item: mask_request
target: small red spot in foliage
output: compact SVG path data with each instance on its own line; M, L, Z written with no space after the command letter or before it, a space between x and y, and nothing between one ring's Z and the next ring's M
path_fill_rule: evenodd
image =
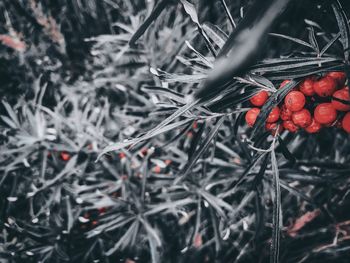
M153 170L155 173L160 173L161 171L161 167L157 165L157 166L154 167Z
M64 161L69 161L71 157L69 153L65 152L61 152L60 154L60 158Z
M187 135L188 138L192 138L193 137L193 133L192 132L188 132Z
M196 248L200 248L201 247L203 243L202 236L200 233L197 233L194 238L193 242L193 246Z
M310 212L306 212L305 214L298 218L296 220L294 223L287 231L288 234L293 237L296 236L297 232L301 229L308 223L315 219L320 213L320 210L318 209L315 210Z
M127 180L128 178L128 176L126 175L122 175L121 178L123 181Z
M142 156L146 156L148 152L148 148L142 148L144 149L140 149L142 150L140 151L142 155Z
M7 46L17 51L24 51L26 50L26 46L24 42L23 42L17 38L12 37L8 35L0 35L0 41L2 44Z
M119 152L119 157L120 159L124 159L126 157L125 153L121 152L120 154Z
M99 213L100 214L101 214L105 213L107 209L104 207L98 209Z

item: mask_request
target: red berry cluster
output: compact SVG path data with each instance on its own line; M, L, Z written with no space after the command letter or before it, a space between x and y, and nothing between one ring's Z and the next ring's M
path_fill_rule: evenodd
M296 87L287 94L283 102L278 106L272 109L267 118L265 126L266 130L270 131L275 134L279 126L279 132L285 129L291 132L296 132L300 129L304 129L308 133L318 133L322 127L329 127L334 126L342 128L348 133L350 133L350 105L344 103L341 101L350 101L349 88L344 86L346 81L346 76L344 72L330 72L321 77L312 76L305 79ZM270 94L264 90L251 97L250 102L254 107L247 112L245 118L247 124L252 128L260 112L260 107L263 106L268 99ZM283 88L290 80L286 80L281 83L280 88Z

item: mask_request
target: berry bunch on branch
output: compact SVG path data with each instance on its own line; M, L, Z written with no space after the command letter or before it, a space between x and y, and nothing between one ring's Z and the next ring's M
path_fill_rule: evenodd
M311 76L304 79L294 88L288 93L282 102L271 110L266 120L265 129L274 135L278 129L279 133L285 130L294 133L304 129L308 133L317 133L323 128L334 127L342 128L345 132L350 133L350 98L349 87L345 86L346 82L346 74L341 71L328 72L322 76ZM262 90L250 97L250 103L253 107L246 113L245 118L246 122L250 127L254 126L257 118L259 119L260 109L267 101L270 95L268 91ZM290 80L285 80L280 84L279 89L283 89Z

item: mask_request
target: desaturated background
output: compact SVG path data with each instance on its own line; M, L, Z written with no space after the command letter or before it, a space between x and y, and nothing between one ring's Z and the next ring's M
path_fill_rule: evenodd
M196 25L180 3L169 1L169 6L150 26L134 48L128 45L129 40L152 10L157 0L1 0L0 8L0 262L270 262L271 242L276 246L277 239L271 239L276 227L282 236L278 240L280 262L348 262L350 254L349 136L331 127L315 135L284 135L275 153L263 155L249 147L257 140L259 148L268 148L272 140L266 136L253 138L239 115L224 120L220 128L207 116L196 122L186 119L203 114L199 109L174 120L174 126L162 126L151 139L144 140L130 148L126 147L107 154L95 161L106 146L145 134L177 109L187 94L192 93L207 74L203 61L214 61ZM330 1L294 0L270 31L308 41L312 29L321 48L339 31ZM220 0L191 0L201 23L217 51L232 27ZM270 36L262 48L261 58L276 58L317 56L295 42ZM218 112L231 112L246 106L243 91L215 105ZM254 1L227 0L226 4L237 25ZM278 170L280 178L282 215L275 214L272 175ZM193 156L197 157L185 179L176 181ZM342 56L340 41L329 49L329 56ZM342 0L341 4L344 12L350 17L350 1ZM216 138L201 152L211 135ZM279 227L272 224L277 217L281 221ZM283 79L274 79L273 84L277 86Z

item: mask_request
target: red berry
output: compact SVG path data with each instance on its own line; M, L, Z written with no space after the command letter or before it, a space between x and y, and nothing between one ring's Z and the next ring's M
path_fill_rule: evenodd
M290 120L292 116L292 113L294 113L285 106L287 105L282 105L280 112L280 118L283 120Z
M275 122L279 119L280 111L278 107L277 106L273 108L268 116L267 120L266 121L266 122L271 123Z
M334 72L330 72L325 76L328 76L334 79L337 83L339 87L341 87L345 84L346 78L346 74L344 72L336 71Z
M246 122L248 125L248 126L252 127L254 124L258 115L259 115L260 111L260 109L258 108L253 108L249 110L246 114L245 118Z
M336 91L333 95L334 98L337 98L346 101L350 102L350 99L349 92L347 89L343 88L343 89ZM349 111L350 109L350 103L349 105L333 99L332 102L333 107L337 110L340 111Z
M342 126L344 130L348 133L350 133L350 112L347 112L342 121Z
M283 126L276 123L266 123L265 127L267 131L270 131L272 135L276 135L277 129L278 127L278 133L281 133L283 130Z
M329 124L333 123L336 119L337 117L337 113L331 103L321 103L315 108L314 113L314 117L317 122L321 124Z
M63 161L69 161L70 159L70 154L66 152L62 152L61 151L60 156Z
M294 112L297 111L299 111L304 107L305 103L305 97L303 93L299 91L291 91L290 94L289 92L285 98L285 104L287 108L288 109Z
M144 156L146 156L148 152L148 148L144 147L146 148L142 148L141 150L141 154Z
M280 84L279 88L281 88L288 84L290 81L291 80L285 80Z
M261 106L266 102L269 96L269 93L267 91L263 90L259 92L252 97L251 96L250 101L252 105L260 107Z
M154 166L156 167L152 167L154 168L152 169L154 173L158 173L157 174L161 173L162 168L158 165Z
M106 207L102 207L98 209L99 214L103 214L107 211Z
M127 156L126 155L124 152L120 152L119 154L119 158L122 159L123 159Z
M295 112L294 112L292 116L292 120L294 123L296 125L300 127L304 128L308 126L312 123L312 117L310 113L307 109L302 109L301 111Z
M326 76L315 82L314 83L313 88L317 95L321 97L325 97L330 96L335 92L337 84L335 80L332 78L328 76Z
M313 78L307 78L299 84L299 89L303 94L307 96L311 96L314 95L315 92L313 88L314 80Z
M194 121L192 127L193 129L197 129L198 128L198 124L197 121Z
M312 123L304 129L309 133L315 133L319 132L322 127L323 126L319 123L313 118L312 121Z
M294 124L293 121L288 120L283 122L283 127L287 130L293 133L296 133L294 132L298 131L299 127Z

